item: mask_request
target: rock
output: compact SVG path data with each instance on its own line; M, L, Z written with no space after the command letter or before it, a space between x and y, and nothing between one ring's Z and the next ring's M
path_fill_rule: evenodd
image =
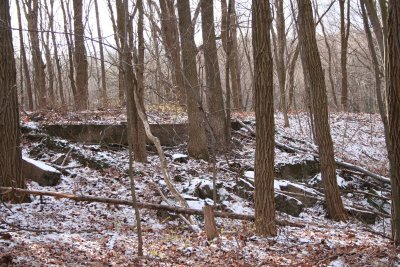
M294 180L302 182L305 182L320 172L320 166L318 161L310 160L305 160L305 161L294 163L284 163L286 164L280 163L275 166L275 172L276 176L283 179Z
M188 156L184 154L176 153L177 154L173 154L172 157L172 161L174 162L187 163L188 161Z
M23 163L22 168L23 176L28 179L30 179L38 183L42 186L54 186L58 184L61 178L61 174L59 171L43 162L34 160L23 156Z
M298 217L300 213L304 210L304 204L300 201L292 197L279 193L275 193L275 206L276 210L280 211L292 216Z
M318 200L312 197L318 197L318 195L317 191L311 188L308 188L303 185L292 183L288 181L285 182L287 183L279 183L280 190L283 191L295 193L300 194L302 194L302 196L295 196L293 197L300 201L306 206L304 207L311 207L315 205Z
M353 208L346 207L346 209L350 215L359 220L367 224L375 224L377 218L377 214L370 212Z

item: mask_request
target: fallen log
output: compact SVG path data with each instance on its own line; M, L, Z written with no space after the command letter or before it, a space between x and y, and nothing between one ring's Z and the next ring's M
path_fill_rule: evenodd
M67 193L53 192L47 191L31 190L18 188L6 187L0 187L1 194L10 193L19 193L43 196L49 196L54 197L57 199L63 198L70 199L77 202L93 202L110 204L117 205L133 206L132 201L128 200L114 199L112 198L96 197L80 195L76 195ZM156 204L144 202L137 202L137 206L139 209L162 210L180 214L195 215L204 216L204 212L198 209L184 208L172 206ZM240 214L218 211L214 212L215 217L225 218L232 219L248 221L254 221L255 219L254 215ZM277 220L276 223L280 226L288 226L300 228L304 228L305 225L298 223L292 222L285 220Z

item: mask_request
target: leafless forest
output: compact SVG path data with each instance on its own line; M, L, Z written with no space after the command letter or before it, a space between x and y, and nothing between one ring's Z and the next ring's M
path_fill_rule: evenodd
M394 266L399 263L400 217L400 3L394 0L84 0L3 0L0 4L0 263L5 266L364 266Z

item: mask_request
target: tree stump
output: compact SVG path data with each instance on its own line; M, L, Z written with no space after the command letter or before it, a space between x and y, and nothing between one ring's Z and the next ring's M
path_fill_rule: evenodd
M213 206L206 205L203 207L205 226L205 230L207 237L208 240L211 240L219 236L219 234L218 230L216 226L214 212Z

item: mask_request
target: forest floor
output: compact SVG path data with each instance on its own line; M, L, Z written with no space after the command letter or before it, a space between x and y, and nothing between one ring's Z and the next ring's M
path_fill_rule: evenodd
M387 215L390 211L390 201L381 201L378 207L371 205L371 200L356 192L372 192L384 198L389 197L388 186L378 183L369 177L354 174L358 179L339 170L338 179L344 204L349 207L356 205L381 215L377 216L374 224L366 224L351 216L347 222L337 222L327 219L323 201L319 200L296 216L277 211L277 218L297 223L303 227L280 226L276 237L262 238L254 235L254 224L250 222L216 218L221 237L208 242L204 231L194 232L178 218L142 208L141 215L144 243L144 257L137 258L137 236L134 210L130 207L93 203L75 202L71 200L32 196L32 202L21 204L1 203L0 208L0 264L14 266L395 266L400 264L400 250L394 247L388 238L390 234L390 220ZM128 155L126 147L111 148L103 145L75 143L66 140L54 139L90 159L104 163L103 168L89 168L72 158L62 170L62 180L57 186L45 187L28 180L28 189L70 193L78 195L96 196L131 200L128 172ZM382 126L379 115L334 113L329 116L336 158L360 166L380 175L388 177L388 163ZM223 210L243 214L254 214L253 204L250 198L238 193L241 189L238 185L239 181L251 181L254 161L255 141L245 127L232 133L237 145L226 159L224 155L217 158L218 193ZM195 159L175 160L179 154L186 154L185 144L174 147L164 147L169 160L168 169L178 189L188 201L190 207L200 209L205 203L212 204L212 200L196 193L196 189L212 184L213 170L211 163ZM40 133L40 125L46 123L121 123L127 119L120 110L85 113L46 114L25 114L21 119L24 126ZM149 163L133 163L139 202L161 203L162 199L150 182L155 182L167 193L160 168L159 156L149 151ZM287 145L315 152L308 117L304 114L291 114L290 119L290 128L284 128L282 114L276 114L276 140ZM60 167L54 163L60 153L44 146L43 140L34 141L23 138L23 155L46 162L54 167ZM275 166L315 160L311 153L289 153L276 148ZM149 113L149 120L158 123L182 123L187 119L179 113L154 111ZM279 189L279 185L292 183L307 190L317 190L310 185L318 179L318 173L305 181L301 181L279 177L274 188ZM254 113L241 113L233 115L254 128ZM203 225L202 217L196 217L201 229ZM373 188L367 187L365 181L374 184ZM242 190L251 191L251 184Z

